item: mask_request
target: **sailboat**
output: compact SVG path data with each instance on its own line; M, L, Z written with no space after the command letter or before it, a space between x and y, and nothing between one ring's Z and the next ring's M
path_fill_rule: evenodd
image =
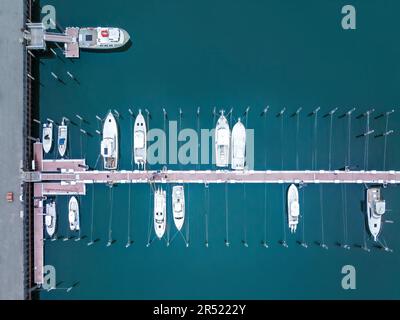
M146 122L139 108L139 112L135 120L134 127L134 131L133 136L134 134L134 162L140 167L144 168L146 163L147 142L147 138Z
M103 157L104 165L104 169L109 170L116 170L118 166L118 153L119 149L118 140L118 129L116 120L114 116L110 110L108 114L104 121L101 145L101 154Z
M68 215L70 230L73 231L79 231L80 229L80 224L79 209L79 205L77 200L75 196L72 196L69 201L69 211Z
M68 136L68 128L66 124L65 120L63 117L61 124L58 128L58 150L61 157L64 157L65 153L66 153Z
M246 130L243 124L239 118L237 122L234 126L232 130L232 139L231 146L232 150L231 155L232 153L231 165L232 169L237 170L244 170L245 162L246 135Z
M53 237L54 233L55 233L57 220L56 209L56 205L54 201L50 201L52 202L46 204L45 222L45 226L47 234L51 237Z
M184 223L185 215L185 206L184 187L182 186L174 186L172 189L172 203L173 215L174 223L178 231L180 231L181 230Z
M293 184L291 184L288 189L287 196L287 204L288 224L289 228L291 232L291 233L295 233L298 224L299 218L299 195L297 187Z
M157 189L155 192L154 197L154 229L157 236L160 240L162 238L165 232L166 226L166 192L161 189Z
M227 167L229 162L230 137L230 131L228 121L224 115L224 111L221 111L221 115L218 120L215 131L215 142L216 154L215 152L216 160L216 167Z
M381 230L381 224L382 217L386 210L385 200L383 200L381 196L381 192L380 188L371 188L366 191L367 202L366 200L367 206L367 218L369 231L373 238L375 242L378 241L378 236Z
M48 122L43 124L42 137L43 149L45 153L49 153L52 147L53 137L53 124L52 122Z

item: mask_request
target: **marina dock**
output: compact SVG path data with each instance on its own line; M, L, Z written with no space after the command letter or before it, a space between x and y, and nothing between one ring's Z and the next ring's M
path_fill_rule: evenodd
M47 196L64 195L86 195L86 184L100 183L109 185L127 183L197 183L202 184L225 183L256 183L263 184L267 183L274 184L294 183L299 184L371 184L384 185L400 183L400 171L343 171L339 170L329 171L320 170L316 171L277 171L267 170L259 171L253 170L249 171L207 170L153 171L155 170L141 171L137 170L133 171L122 170L118 171L107 171L89 170L84 159L52 160L43 160L43 152L42 143L35 142L34 149L33 171L23 173L23 180L34 183L35 214L34 223L34 258L35 266L34 281L38 284L43 284L43 201Z

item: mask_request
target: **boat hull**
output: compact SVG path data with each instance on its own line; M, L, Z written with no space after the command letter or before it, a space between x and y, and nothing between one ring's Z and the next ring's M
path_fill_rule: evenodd
M126 45L130 39L129 33L125 30L120 28L96 27L91 27L87 28L80 28L78 38L79 48L83 49L96 50L111 50L120 48Z
M80 229L80 225L79 208L79 204L76 198L74 196L70 198L69 205L69 212L68 216L70 229L72 231L79 231Z
M231 166L233 170L244 170L245 166L245 160L246 138L246 130L240 119L234 126L232 130L232 140L231 144L232 152Z
M118 166L119 149L118 132L118 128L116 120L114 116L110 110L104 122L103 127L103 138L101 148L101 153L103 157L103 163L104 169L109 170L116 170Z
M154 198L154 229L157 237L160 239L164 236L167 221L166 220L166 192L161 189L159 189L155 191Z
M216 167L227 167L229 164L230 140L230 131L228 122L223 113L218 120L215 131L215 147Z
M55 233L57 221L56 208L55 201L46 204L45 222L45 226L46 232L50 237L53 237Z
M291 184L288 189L287 196L287 207L288 225L291 232L295 234L297 227L299 219L299 195L297 187L293 184Z
M385 201L381 197L381 190L378 188L371 188L366 190L366 197L367 221L369 232L373 238L376 243L378 241L378 237L381 231L382 225L382 216L385 212Z
M61 157L64 157L67 149L68 135L68 127L65 125L60 125L58 128L58 150Z
M51 123L47 123L43 125L42 138L43 149L45 153L49 153L52 147L53 139L53 124Z
M182 186L174 186L172 190L172 204L173 214L174 224L179 232L182 228L184 224L185 218L185 204L184 187Z
M135 164L139 166L144 168L147 160L147 133L146 122L140 110L135 120L133 136L134 143L134 151L133 149L134 156L134 160Z

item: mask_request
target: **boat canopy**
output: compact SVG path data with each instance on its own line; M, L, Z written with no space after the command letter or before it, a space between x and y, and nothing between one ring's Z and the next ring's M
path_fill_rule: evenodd
M134 142L134 148L137 149L143 149L145 146L145 137L144 132L140 131L136 132L135 131Z
M174 211L177 212L181 212L183 208L182 204L178 199L178 203L177 201L174 205Z
M110 157L113 155L114 149L114 142L112 138L104 138L101 143L101 155L104 157Z
M217 141L219 145L229 145L229 130L225 128L219 128L217 134Z
M51 225L52 227L52 217L50 215L46 215L45 218L45 222L46 226L50 227Z
M291 215L294 217L298 217L299 215L299 203L297 202L292 202L291 205Z
M376 201L375 204L375 211L377 215L383 215L385 212L385 201Z

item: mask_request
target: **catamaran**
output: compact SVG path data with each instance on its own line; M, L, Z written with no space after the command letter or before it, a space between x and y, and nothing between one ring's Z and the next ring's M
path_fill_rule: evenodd
M381 230L381 223L382 217L386 210L385 201L381 196L381 192L380 188L371 188L366 191L367 202L366 200L367 206L367 218L369 231L371 234L375 242L378 241L378 236Z
M108 114L104 121L101 145L101 155L103 156L104 164L104 169L109 170L116 170L118 165L118 153L119 149L118 140L118 129L116 120L114 116L110 110Z
M67 148L68 128L64 119L63 117L61 124L58 128L58 150L61 157L64 157Z
M56 229L57 216L56 213L56 205L54 201L50 201L52 202L46 204L45 223L46 230L47 234L51 237L53 237L54 234Z
M174 223L178 231L180 231L181 230L184 223L185 215L185 206L184 187L182 186L174 186L172 189L172 203L173 215Z
M231 165L232 169L237 170L244 170L245 162L246 135L246 130L243 124L239 118L237 122L234 126L232 130L232 143L231 141L232 150L231 155L232 153Z
M140 167L144 168L146 163L147 141L147 137L146 122L139 108L139 112L135 120L134 129L134 151L133 149L134 155L134 162Z
M157 189L155 192L154 197L154 229L157 236L160 240L162 238L165 232L166 226L166 192L161 189Z
M130 37L127 31L120 28L108 27L91 27L87 28L80 28L79 31L78 41L79 43L79 48L86 49L114 49L122 47L129 41Z
M221 115L218 120L215 131L215 140L216 154L215 152L216 160L216 167L227 167L229 162L230 137L230 131L228 121L224 115L224 111L221 111Z
M288 222L289 228L292 234L295 232L298 224L299 218L299 195L297 187L293 184L291 184L288 189L287 198L287 204Z
M53 137L53 124L52 122L48 122L43 124L42 137L43 149L45 153L49 153L52 147Z
M69 211L68 215L70 230L73 231L79 231L80 227L79 207L78 201L77 200L75 196L72 196L69 201Z

